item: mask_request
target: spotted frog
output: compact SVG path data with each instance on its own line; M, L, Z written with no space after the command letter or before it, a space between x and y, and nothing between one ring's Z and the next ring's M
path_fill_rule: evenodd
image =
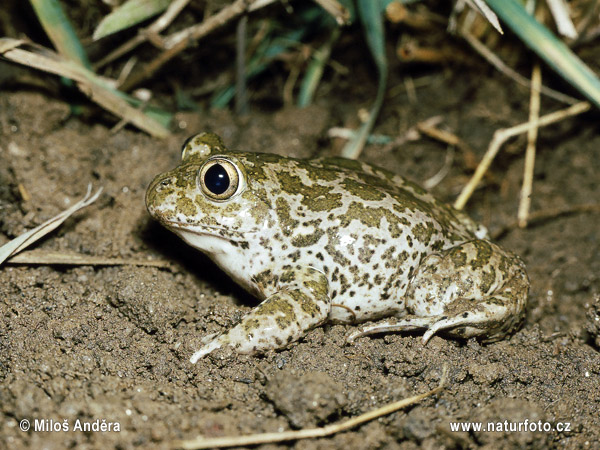
M388 318L357 330L347 338L351 342L360 336L393 331L424 330L423 340L427 342L437 332L461 338L477 337L486 342L501 339L518 327L523 318L530 283L521 259L489 241L485 228L475 223L463 213L437 200L423 189L402 177L367 163L339 158L296 159L263 153L229 151L217 135L203 132L187 140L183 147L181 165L156 177L146 192L146 205L151 215L189 244L205 253L240 285L263 301L232 328L216 336L209 336L191 358L192 363L219 348L228 347L239 353L251 353L281 348L302 337L311 329L326 322L349 324Z

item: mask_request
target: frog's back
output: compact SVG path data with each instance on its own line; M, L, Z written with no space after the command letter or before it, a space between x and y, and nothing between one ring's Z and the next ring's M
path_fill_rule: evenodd
M422 211L426 213L431 217L440 217L442 224L450 231L453 227L457 231L463 230L468 234L480 238L488 238L488 232L485 227L473 221L467 214L452 207L440 201L427 191L417 184L397 174L382 168L365 162L339 157L326 157L313 160L313 163L326 168L338 169L358 182L386 192L395 198L397 202Z
M337 157L306 159L284 158L268 153L230 153L243 160L250 182L255 188L262 187L267 192L265 200L277 211L285 224L302 222L309 218L321 221L323 225L328 224L335 218L340 218L343 226L355 219L362 220L364 227L363 232L372 231L377 218L387 217L388 225L396 230L391 237L400 233L400 228L414 228L414 233L426 226L424 242L429 242L432 236L437 243L436 249L474 238L485 238L488 230L474 222L465 214L441 202L421 187L399 175L368 163ZM288 220L288 215L295 220Z

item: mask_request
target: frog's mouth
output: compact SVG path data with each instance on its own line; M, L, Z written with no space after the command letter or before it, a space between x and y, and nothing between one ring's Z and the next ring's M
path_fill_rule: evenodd
M244 240L249 235L254 234L259 231L256 229L242 230L244 231L233 230L218 226L201 224L192 224L184 222L163 219L160 220L161 224L173 232L183 237L183 235L191 235L201 237L211 237L229 241L234 241L238 242Z
M189 245L210 255L215 255L228 253L235 247L247 248L248 244L247 233L225 229L220 227L212 226L200 225L193 228L186 224L183 227L181 223L171 221L162 224L177 235Z

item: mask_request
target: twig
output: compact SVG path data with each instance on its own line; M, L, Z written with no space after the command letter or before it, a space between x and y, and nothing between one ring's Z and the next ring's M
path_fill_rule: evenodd
M454 204L455 209L462 209L472 194L498 152L502 144L512 137L525 132L534 127L540 127L548 125L564 119L568 117L580 114L590 109L592 105L588 102L580 102L565 109L554 112L541 117L536 122L528 122L509 128L496 130L487 151L471 179L463 189Z
M164 38L165 49L171 49L179 45L183 42L187 45L205 36L217 28L236 18L246 12L250 12L264 7L276 1L277 0L236 0L235 2L222 9L217 13L209 17L202 22L172 34Z
M247 446L261 444L312 438L324 437L328 436L351 429L357 426L375 419L392 413L418 402L441 391L446 385L448 368L445 364L439 385L428 392L394 402L343 422L329 425L319 428L305 429L294 431L287 431L275 433L265 433L243 436L236 436L212 438L205 438L201 437L191 440L174 441L174 448L193 449L220 448L227 447Z
M418 131L427 136L433 139L438 140L449 145L454 146L467 153L473 153L473 151L466 142L465 142L453 133L439 129L437 126L441 121L441 116L436 116L420 122L416 126Z
M96 64L94 64L94 70L96 71L107 64L129 52L147 40L149 36L156 35L166 28L189 2L191 0L174 0L169 5L166 11L154 22L148 27L139 31L137 35L114 50Z
M533 179L536 150L536 143L538 132L538 127L533 127L528 130L528 139L525 157L524 174L519 207L517 216L518 218L519 227L524 228L527 226L527 222L531 201ZM532 86L530 100L530 107L529 122L535 122L539 120L540 102L539 86L541 85L541 71L539 62L536 62L533 67L532 74Z
M490 50L473 35L463 27L460 32L460 33L470 46L499 71L519 84L530 89L532 88L530 81L508 66L495 54ZM542 85L540 88L540 92L547 96L569 105L575 104L577 99L564 94Z
M16 265L65 265L82 266L86 265L93 266L110 266L121 265L144 266L167 268L171 267L170 262L159 260L152 260L134 259L116 258L88 255L70 252L39 250L31 250L19 254L9 258L5 263Z
M451 146L459 149L462 155L464 166L468 168L476 168L475 159L475 153L464 140L460 139L456 134L436 128L439 122L440 121L432 120L437 118L433 117L418 123L416 127L419 132L431 138L445 143Z
M467 62L470 57L459 50L448 45L423 46L414 40L409 39L397 46L396 55L401 62L413 62L431 64L437 64L452 63Z
M417 104L418 101L417 94L414 83L413 79L411 76L407 76L403 78L403 79L408 99L411 104Z
M570 206L561 208L542 210L530 213L528 219L528 226L536 225L548 220L563 216L581 213L596 212L600 212L600 203L594 203L592 204L586 204ZM493 240L497 240L503 236L508 232L519 227L518 220L515 220L490 233Z
M245 12L250 9L247 4L249 0L236 0L236 1L200 23L185 29L165 38L164 43L166 50L149 63L141 70L129 78L120 88L126 92L140 83L154 74L168 62L188 47L192 42L196 41L232 20L238 17ZM260 6L266 6L267 2L263 2ZM256 0L254 4L259 3Z

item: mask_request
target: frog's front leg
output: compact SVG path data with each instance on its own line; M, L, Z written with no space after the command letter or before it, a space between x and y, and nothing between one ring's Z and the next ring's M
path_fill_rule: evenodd
M299 267L294 270L290 270L281 278L285 280L285 285L276 293L266 299L246 316L234 327L213 339L194 354L190 359L191 363L195 363L201 358L219 348L226 346L232 346L237 353L252 353L265 350L281 348L303 336L310 329L324 322L328 317L331 307L331 301L329 295L328 282L324 274L317 270L309 267Z
M384 332L426 329L423 339L425 343L437 332L442 331L451 336L464 338L479 337L488 342L500 339L516 329L523 319L529 286L529 281L522 261L516 256L485 240L473 240L441 252L429 255L421 263L411 281L405 297L408 316L401 318L388 320L363 328L348 337L349 343L361 336Z

